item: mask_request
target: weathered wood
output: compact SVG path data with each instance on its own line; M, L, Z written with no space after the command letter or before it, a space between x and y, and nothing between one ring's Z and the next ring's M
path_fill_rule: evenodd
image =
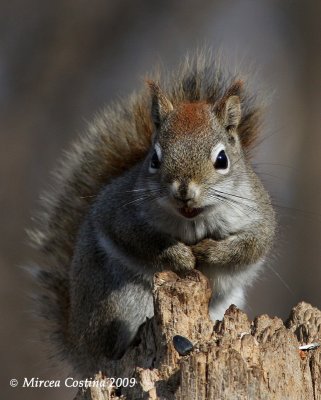
M122 359L113 365L108 372L108 376L136 378L137 382L133 388L122 388L117 392L112 389L89 388L78 393L77 400L85 399L98 400L125 399L203 400L207 399L250 400L267 399L286 400L302 400L321 399L321 347L305 351L299 350L299 346L314 342L321 343L321 312L307 303L300 303L292 310L289 318L285 323L279 318L263 315L250 322L245 313L233 306L228 309L223 320L213 324L208 317L208 304L211 294L207 279L199 271L193 271L183 279L172 272L163 272L156 275L154 281L154 299L155 317L147 321L140 333L140 342L128 350ZM185 356L180 356L173 346L173 336L178 334L187 338L195 345L193 351ZM108 384L99 374L97 379Z

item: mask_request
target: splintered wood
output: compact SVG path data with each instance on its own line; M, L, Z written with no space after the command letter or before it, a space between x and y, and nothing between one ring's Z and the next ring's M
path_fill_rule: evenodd
M321 346L321 312L309 304L302 302L292 309L289 319L285 322L278 318L265 315L259 316L251 323L245 313L233 306L228 309L223 320L212 324L208 315L208 304L211 294L207 279L199 272L195 270L183 278L170 271L156 274L154 281L154 301L155 317L147 321L144 327L140 330L139 339L133 347L128 350L122 359L114 363L104 374L110 377L127 378L136 378L136 384L132 387L122 387L110 390L95 388L89 388L78 392L76 399L109 400L115 399L178 400L261 400L321 400ZM176 334L183 337L176 341L176 346L184 347L186 337L193 345L193 349L186 356L181 356L173 344L173 338ZM310 349L301 350L298 348L311 343L316 344ZM96 378L101 382L105 382L100 373Z

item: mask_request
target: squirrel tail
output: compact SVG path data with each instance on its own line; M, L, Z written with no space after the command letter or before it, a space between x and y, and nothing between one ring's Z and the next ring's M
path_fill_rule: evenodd
M32 243L41 257L35 270L36 279L41 289L37 301L40 317L44 319L48 339L55 344L55 355L63 359L70 353L72 346L68 337L69 301L69 271L78 230L88 209L102 187L111 179L120 175L142 159L149 149L153 128L150 114L151 108L149 94L145 91L141 94L135 94L128 99L107 108L98 114L85 132L73 145L70 151L65 154L54 174L54 179L51 189L41 198L42 210L37 217L37 228L29 232ZM161 78L164 74L158 73L154 79L158 81L167 94L173 105L186 101L190 102L203 101L214 103L224 96L233 87L239 90L241 85L234 82L240 82L239 78L220 67L220 62L214 59L210 51L205 50L198 53L191 58L186 58L175 74ZM254 142L258 128L259 110L255 105L255 99L242 89L239 94L242 106L242 119L238 130L245 149L250 148Z
M54 350L55 358L64 359L72 349L72 344L68 340L69 300L69 269L72 259L77 233L88 209L102 187L111 179L120 175L143 158L150 145L152 130L152 124L149 117L149 106L142 95L134 95L125 102L116 104L97 114L85 133L73 144L71 150L65 153L53 175L53 183L51 187L41 198L41 210L35 217L37 228L28 232L32 245L40 256L40 261L28 268L36 278L37 286L35 300L35 314L46 322L42 325L45 331L45 336L49 342L49 349Z

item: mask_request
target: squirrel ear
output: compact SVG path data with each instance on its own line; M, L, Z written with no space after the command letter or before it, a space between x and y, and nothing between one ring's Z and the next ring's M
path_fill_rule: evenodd
M146 81L150 89L152 97L152 119L157 129L165 118L173 109L173 105L167 98L158 85L153 81Z
M237 96L229 96L225 103L225 107L223 119L224 126L227 128L228 127L232 128L232 127L236 128L239 124L241 117L241 109L240 98Z
M215 110L218 116L222 121L225 128L235 128L239 125L241 118L241 102L239 96L243 85L243 81L236 81L227 91L221 100L215 105Z

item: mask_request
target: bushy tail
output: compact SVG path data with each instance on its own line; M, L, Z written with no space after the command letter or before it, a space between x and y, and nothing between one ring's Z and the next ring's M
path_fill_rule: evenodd
M144 156L149 147L152 130L151 123L143 96L134 96L125 103L115 105L105 110L95 117L87 132L80 137L73 145L70 151L65 154L54 174L52 187L42 196L42 211L36 216L38 228L29 233L33 244L42 256L40 261L34 271L41 290L37 299L37 313L46 320L45 326L48 333L50 341L56 343L55 353L60 352L62 357L66 352L66 344L68 346L69 274L69 267L72 259L76 236L82 221L90 205L94 200L102 186L112 178L116 177L136 163Z

